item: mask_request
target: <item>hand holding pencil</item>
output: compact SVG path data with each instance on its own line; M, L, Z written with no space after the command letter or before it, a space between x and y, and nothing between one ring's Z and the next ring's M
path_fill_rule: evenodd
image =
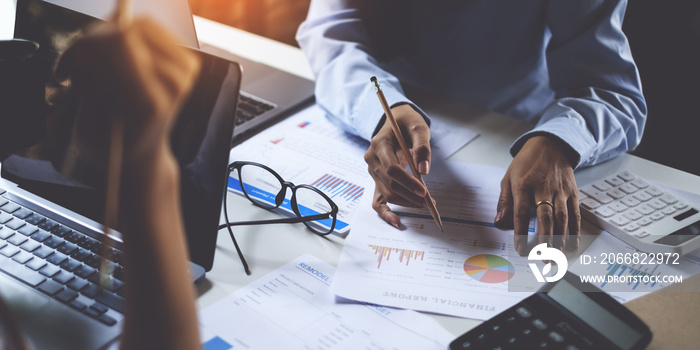
M376 182L375 195L373 203L373 207L383 219L398 228L400 222L397 216L388 207L385 203L390 202L406 206L426 206L438 226L442 231L443 225L435 204L422 179L421 173L425 174L429 171L430 149L429 141L430 137L429 130L423 118L408 105L390 108L375 76L371 80L386 116L384 125L373 139L370 148L365 155L365 159L369 166L370 173ZM401 126L411 131L410 139L413 153L412 155L401 130ZM401 112L403 126L398 124L393 112L395 109ZM405 163L409 165L412 175L405 171ZM394 140L398 143L398 147L392 144Z

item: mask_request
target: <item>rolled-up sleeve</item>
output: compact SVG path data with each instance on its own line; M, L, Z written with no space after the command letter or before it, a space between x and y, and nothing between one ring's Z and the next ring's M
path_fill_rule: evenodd
M647 113L638 71L632 57L628 42L621 29L627 2L623 0L550 0L547 16L551 40L547 48L547 63L551 88L555 93L556 98L544 111L536 127L516 140L511 149L511 154L515 155L530 136L545 134L556 137L570 146L578 158L572 160L576 167L593 165L635 148L641 140Z
M365 26L362 21L361 11L355 1L321 0L311 2L307 18L298 29L296 39L307 58L315 75L316 80L315 93L317 103L324 109L329 117L337 120L344 129L365 139L370 140L384 114L383 110L370 83L370 77L376 76L381 85L383 93L391 107L403 104L409 104L427 119L426 115L406 97L397 78L383 69L374 57Z

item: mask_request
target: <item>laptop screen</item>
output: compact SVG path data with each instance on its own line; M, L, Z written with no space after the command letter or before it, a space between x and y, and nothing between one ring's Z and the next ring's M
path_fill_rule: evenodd
M228 155L230 149L237 103L240 87L241 71L237 63L196 50L202 59L202 71L191 94L176 117L171 137L172 150L179 164L182 207L191 260L209 270L212 266L223 195L226 187ZM48 128L41 142L8 157L2 164L2 176L28 191L98 222L102 222L104 207L104 179L94 175L88 156L67 163L63 154L56 154L55 149L65 149L71 138L70 123L64 123L64 128ZM39 42L42 65L50 71L60 55L73 41L84 33L85 29L95 18L39 0L18 0L15 37ZM50 107L46 117L49 121L61 118L71 120L77 110L67 103L68 89L54 80L52 74L46 76L46 100Z

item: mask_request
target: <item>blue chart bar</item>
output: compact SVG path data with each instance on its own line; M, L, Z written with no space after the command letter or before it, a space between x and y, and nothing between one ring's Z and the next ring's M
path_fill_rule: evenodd
M202 347L205 350L228 350L233 348L233 346L229 344L218 336L215 336L215 337L205 342Z
M349 201L356 201L364 194L364 187L354 184L350 182L329 174L325 174L310 184L327 193L332 198L340 198Z

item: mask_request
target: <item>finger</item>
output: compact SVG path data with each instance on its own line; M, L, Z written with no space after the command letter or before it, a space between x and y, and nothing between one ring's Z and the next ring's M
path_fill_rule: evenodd
M402 206L413 207L425 207L425 201L424 197L420 197L393 182L389 184L385 184L380 176L370 169L369 172L375 182L375 189L384 196L385 201Z
M511 186L510 181L507 174L501 182L501 190L497 205L497 213L495 218L494 223L497 227L507 229L513 229L513 196L511 190Z
M542 204L536 207L536 211L538 220L539 239L539 243L547 243L549 247L553 246L554 217L554 208L546 204ZM544 200L552 201L552 194L547 192L540 192L534 197L537 201Z
M515 240L517 245L523 238L527 239L529 225L531 214L531 207L532 195L528 192L522 190L514 189L513 192L513 214L514 234L521 237ZM525 255L527 248L525 244L521 244L515 247L520 255Z
M424 175L428 174L430 170L431 158L431 153L430 140L431 136L429 127L424 123L422 124L414 125L409 128L409 132L411 140L413 160L417 167L418 172Z
M392 189L399 188L404 188L408 191L422 198L427 194L427 191L420 181L406 170L401 164L396 155L396 148L392 140L383 139L376 142L378 146L374 149L377 159L381 165L380 170L376 172L382 177L384 182L389 185Z
M581 215L579 206L578 201L578 193L575 193L574 196L570 197L568 203L569 218L568 227L568 237L567 248L570 250L576 250L580 247L581 233Z
M554 200L554 217L553 240L553 247L561 250L565 249L568 232L568 211L567 198L564 198L564 194L559 194Z
M389 209L387 202L383 195L375 188L374 199L373 197L372 207L384 221L397 228L400 228L401 223L399 217Z

